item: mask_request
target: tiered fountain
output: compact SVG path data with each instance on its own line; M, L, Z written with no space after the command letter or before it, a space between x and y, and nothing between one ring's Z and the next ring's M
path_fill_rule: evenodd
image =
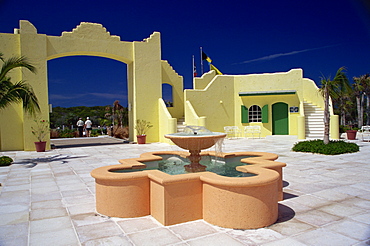
M187 172L200 172L206 170L206 167L198 162L202 159L200 154L201 150L207 149L213 146L222 139L226 137L225 133L212 132L204 127L200 126L186 126L183 133L168 134L164 136L169 139L174 143L181 148L188 150L190 153L189 159L191 163L184 166Z
M190 152L174 151L160 151L144 153L138 158L120 160L121 164L102 167L92 170L91 175L95 178L96 186L96 209L98 213L113 217L120 217L124 218L151 215L161 223L165 225L171 225L199 219L203 219L209 223L223 227L238 229L245 229L265 227L275 222L278 216L278 201L283 198L282 185L282 168L286 163L275 162L277 155L263 152L238 152L217 154L225 160L225 167L229 160L238 160L235 166L230 167L238 173L251 174L251 175L233 177L208 171L205 166L199 163L202 158L217 156L214 151L200 152L210 147L227 135L223 133L213 133L201 127L188 127L185 132L165 135L181 148L186 149ZM186 173L182 174L172 175L153 169L159 166L159 162L171 155L188 158L191 164L185 165Z

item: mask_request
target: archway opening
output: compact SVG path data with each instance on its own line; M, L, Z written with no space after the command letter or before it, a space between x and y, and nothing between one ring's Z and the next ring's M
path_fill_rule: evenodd
M167 107L173 107L173 89L172 85L165 83L163 83L162 86L162 98L164 101Z
M52 111L50 118L52 128L67 129L72 130L77 128L76 124L79 118L83 118L84 122L88 116L93 124L93 129L94 135L103 133L107 134L112 124L117 124L117 118L121 118L122 126L128 126L128 112L127 108L128 102L127 75L127 64L107 58L90 56L69 56L55 59L48 61L48 82L49 102L52 106ZM113 116L113 103L118 100L123 109L121 112L124 116ZM73 130L73 134L62 136L67 137L77 133Z

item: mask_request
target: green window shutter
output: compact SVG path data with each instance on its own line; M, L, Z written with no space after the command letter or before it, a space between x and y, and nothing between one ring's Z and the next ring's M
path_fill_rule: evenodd
M262 108L262 123L268 123L268 105L264 105Z
M243 104L241 107L241 122L244 123L249 123L249 119L248 108L246 108Z

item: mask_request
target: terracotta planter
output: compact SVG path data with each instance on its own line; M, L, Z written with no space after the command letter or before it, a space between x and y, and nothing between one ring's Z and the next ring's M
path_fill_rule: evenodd
M348 130L346 131L347 137L347 139L350 140L355 140L356 138L357 130Z
M39 152L45 152L46 146L46 141L41 141L43 142L33 142L35 143L36 151Z
M137 135L137 143L140 144L145 144L146 142L146 135Z

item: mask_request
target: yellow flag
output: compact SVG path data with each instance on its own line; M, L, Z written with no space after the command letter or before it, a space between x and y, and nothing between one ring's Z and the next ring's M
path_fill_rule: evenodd
M221 73L220 70L218 70L213 64L210 64L210 69L216 71L216 75L223 75L222 71Z
M209 57L202 51L202 60L207 60L210 64L212 61L213 60Z

